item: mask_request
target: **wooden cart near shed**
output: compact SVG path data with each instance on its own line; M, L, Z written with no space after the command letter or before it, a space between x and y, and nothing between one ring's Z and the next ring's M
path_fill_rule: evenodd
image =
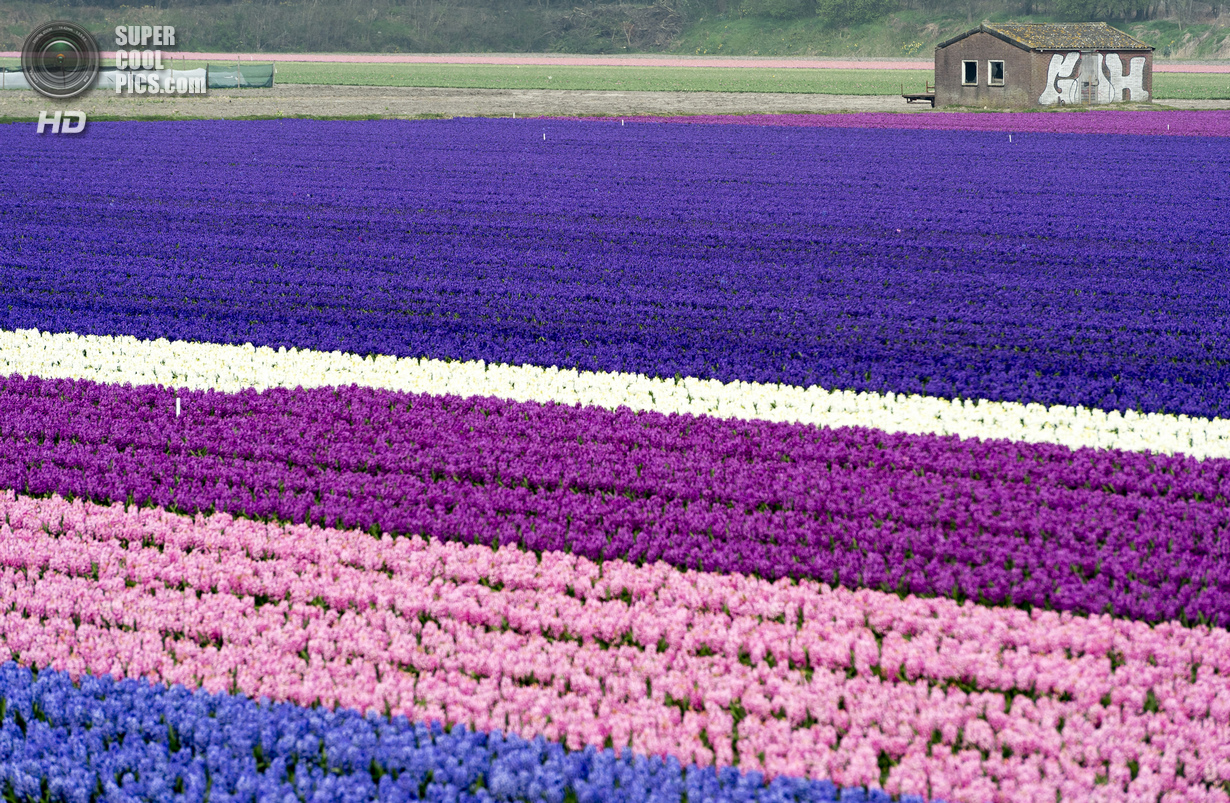
M943 42L935 49L935 107L960 106L999 108L1019 108L1125 102L1147 102L1151 99L1153 48L1123 32L1101 23L1028 24L1020 23L983 23L980 27Z
M935 103L935 86L930 82L925 82L925 91L920 93L906 93L904 89L904 85L902 85L902 97L906 99L908 103L913 103L917 101L927 101L934 109Z

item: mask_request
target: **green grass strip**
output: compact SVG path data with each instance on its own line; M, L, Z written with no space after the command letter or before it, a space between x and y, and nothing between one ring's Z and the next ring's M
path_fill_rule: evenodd
M608 91L685 91L873 95L897 95L902 85L919 90L932 78L930 70L866 70L731 68L451 64L369 64L288 62L279 64L274 82L320 84L488 89L542 89Z
M881 70L666 67L649 66L643 67L476 64L391 64L304 62L279 62L274 83L437 88L611 91L735 92L898 96L904 87L906 91L922 91L924 83L934 79L932 70ZM1230 99L1230 74L1153 73L1154 99ZM204 66L205 62L174 60L169 67L189 69Z

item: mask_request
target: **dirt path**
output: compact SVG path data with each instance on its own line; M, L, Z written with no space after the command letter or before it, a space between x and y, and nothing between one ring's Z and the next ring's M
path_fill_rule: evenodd
M81 109L90 117L220 119L260 116L376 116L399 118L426 116L567 116L764 113L801 112L821 113L851 111L934 113L927 104L909 104L897 96L868 96L706 92L616 92L548 90L512 90L286 85L265 89L211 90L207 97L152 98L96 91L67 103L56 104L29 91L15 90L0 92L0 117L35 120L41 110ZM1165 101L1165 107L1230 109L1230 101Z

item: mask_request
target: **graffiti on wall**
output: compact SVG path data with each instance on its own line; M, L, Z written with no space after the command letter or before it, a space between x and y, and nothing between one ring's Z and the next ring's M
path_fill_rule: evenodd
M1091 65L1081 65L1081 54L1077 52L1053 55L1048 70L1046 87L1039 99L1040 105L1077 104L1084 102L1109 103L1124 100L1147 101L1150 95L1144 88L1144 72L1146 59L1142 57L1131 58L1126 74L1119 54L1090 54L1096 61Z

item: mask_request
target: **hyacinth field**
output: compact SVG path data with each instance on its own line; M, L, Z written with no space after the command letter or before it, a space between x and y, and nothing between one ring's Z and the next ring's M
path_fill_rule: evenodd
M92 123L84 136L35 138L22 126L0 130L0 577L0 798L11 801L868 801L883 802L1230 801L1230 215L1230 112L797 116L661 120L235 121Z

